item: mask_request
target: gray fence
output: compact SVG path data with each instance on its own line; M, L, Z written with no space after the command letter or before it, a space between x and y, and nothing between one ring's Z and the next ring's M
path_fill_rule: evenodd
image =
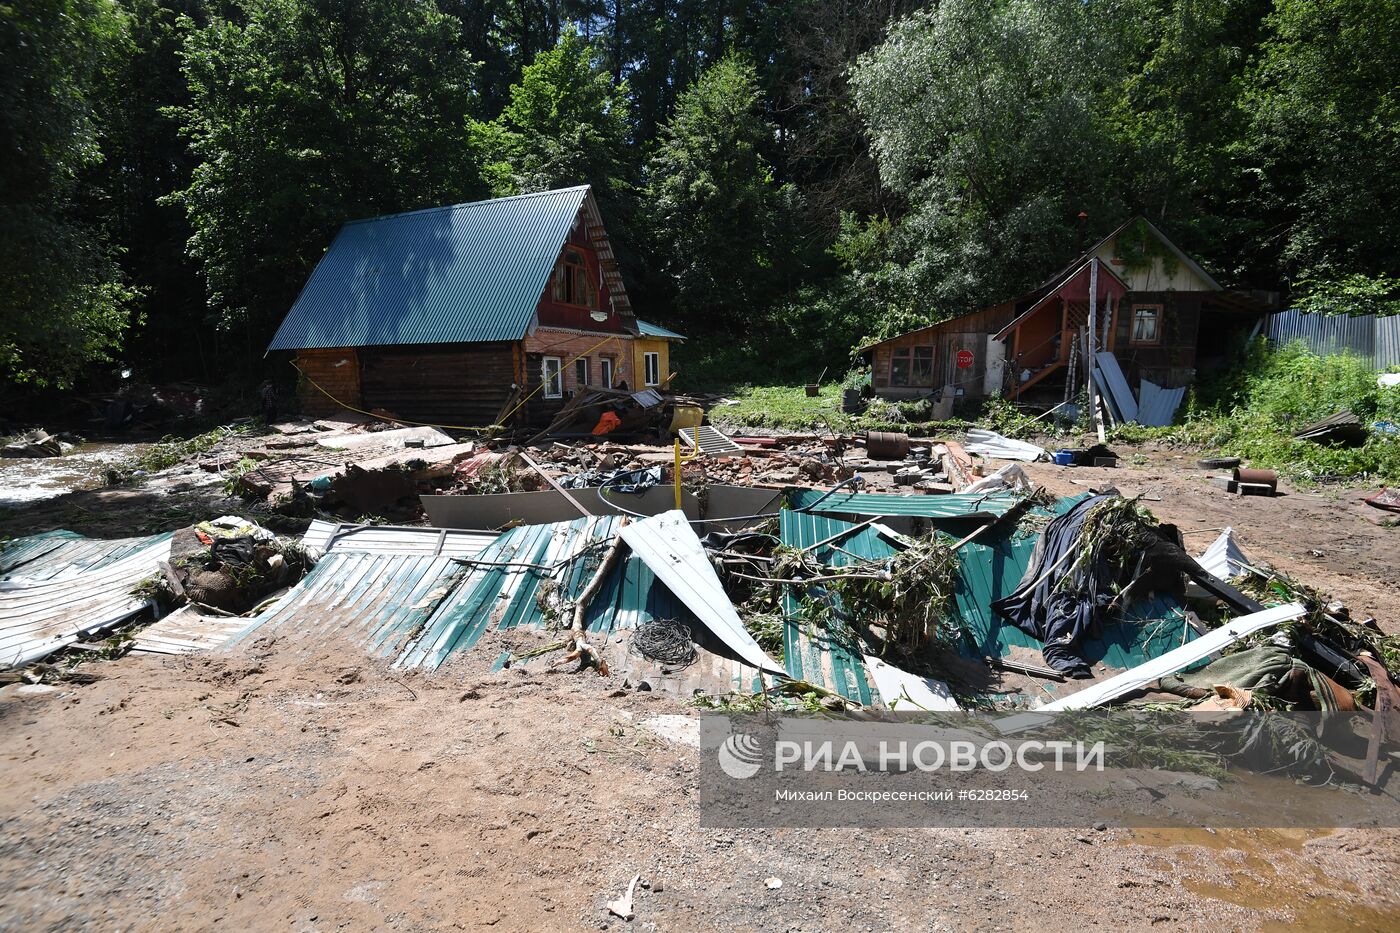
M1400 316L1385 317L1305 314L1294 310L1271 314L1268 325L1268 338L1279 345L1301 339L1316 352L1323 353L1348 350L1368 361L1378 370L1400 366Z

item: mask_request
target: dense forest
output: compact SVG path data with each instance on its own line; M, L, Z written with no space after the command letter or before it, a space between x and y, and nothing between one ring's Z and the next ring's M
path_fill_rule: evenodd
M250 380L273 370L262 349L341 223L353 218L587 182L596 188L638 314L689 333L692 378L794 375L842 365L859 339L971 309L1030 286L1133 213L1145 213L1229 286L1280 291L1294 304L1326 313L1395 312L1400 286L1400 0L886 0L0 0L0 379L9 395L108 383L123 369L139 380Z

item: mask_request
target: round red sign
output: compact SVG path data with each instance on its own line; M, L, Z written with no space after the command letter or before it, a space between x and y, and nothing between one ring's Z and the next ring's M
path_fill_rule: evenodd
M957 351L956 358L956 364L958 368L972 368L974 361L974 356L971 350L964 349Z

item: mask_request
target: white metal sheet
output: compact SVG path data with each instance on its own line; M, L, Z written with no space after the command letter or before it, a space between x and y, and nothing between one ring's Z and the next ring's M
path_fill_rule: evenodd
M1271 627L1300 618L1307 612L1302 603L1294 602L1236 618L1180 647L1085 689L1045 705L1034 711L994 722L999 731L1006 734L1034 727L1046 721L1045 713L1097 707L1158 680L1210 655L1247 636Z
M769 657L747 631L715 572L701 543L682 512L673 510L623 527L619 533L622 539L676 597L722 641L742 659L758 668L785 676L784 668Z

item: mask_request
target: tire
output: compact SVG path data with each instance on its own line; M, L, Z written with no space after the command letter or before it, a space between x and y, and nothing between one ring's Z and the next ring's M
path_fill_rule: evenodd
M1197 460L1197 466L1202 469L1212 470L1215 469L1231 469L1240 465L1241 459L1237 457L1220 457L1218 458L1205 458Z

